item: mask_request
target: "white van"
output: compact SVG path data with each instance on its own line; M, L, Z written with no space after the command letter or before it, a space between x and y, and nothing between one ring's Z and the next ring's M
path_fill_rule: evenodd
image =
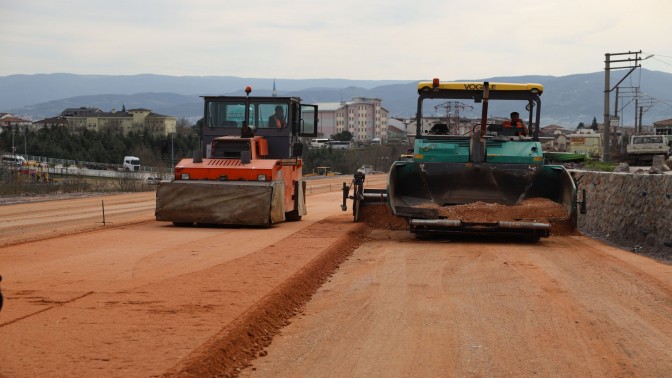
M4 154L0 159L2 165L5 166L20 166L26 164L26 159L21 156L13 154Z
M327 146L326 143L330 141L330 139L315 138L317 139L311 139L311 147L314 148L323 148Z

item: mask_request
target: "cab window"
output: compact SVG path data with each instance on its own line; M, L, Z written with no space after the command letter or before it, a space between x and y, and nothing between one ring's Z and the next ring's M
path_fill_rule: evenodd
M283 128L287 126L288 122L288 108L287 104L269 103L258 103L257 108L259 117L254 119L257 127L264 128Z
M207 126L214 128L242 128L242 123L245 118L245 104L242 102L210 102L208 105L208 113ZM250 107L250 118L254 120L254 107Z

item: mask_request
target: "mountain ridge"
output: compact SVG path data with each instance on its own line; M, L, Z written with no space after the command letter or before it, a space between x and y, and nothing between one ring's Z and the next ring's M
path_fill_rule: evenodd
M307 103L350 101L354 97L373 97L382 99L382 106L388 110L390 117L411 117L415 112L417 96L417 81L383 80L243 78L228 76L170 76L149 74L118 76L112 75L38 74L34 75L12 75L0 78L0 111L8 112L35 120L58 115L63 109L70 107L95 106L105 110L140 107L147 108L157 113L194 120L201 116L202 104L201 95L242 95L244 86L250 85L254 90L252 95L271 96L274 81L279 96L299 96ZM603 118L604 72L596 72L563 76L540 75L506 76L479 79L454 81L535 82L544 85L545 89L542 98L542 125L555 124L574 128L579 122L590 123L594 117L601 123ZM672 74L641 69L635 72L623 82L622 87L640 85L641 92L654 99L655 104L644 112L643 123L647 125L659 120L672 118ZM634 107L631 102L622 115L624 125L634 125ZM508 115L505 104L493 104L491 115ZM626 73L612 74L611 85L615 85ZM633 99L622 97L621 105ZM612 96L610 113L613 113L614 101Z

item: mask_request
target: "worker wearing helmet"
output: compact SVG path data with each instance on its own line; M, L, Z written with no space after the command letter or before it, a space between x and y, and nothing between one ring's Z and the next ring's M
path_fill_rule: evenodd
M528 129L521 119L519 117L519 112L513 112L510 114L511 120L507 120L500 125L505 129L515 129L515 135L521 136L526 136L529 134Z

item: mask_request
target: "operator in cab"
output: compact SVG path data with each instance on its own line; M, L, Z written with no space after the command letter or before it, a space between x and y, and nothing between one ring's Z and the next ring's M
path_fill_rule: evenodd
M279 105L275 107L275 113L269 117L268 123L268 127L271 128L275 127L277 128L281 128L285 126L285 119L284 110L282 106Z
M527 127L519 117L519 112L513 112L510 114L511 120L504 121L501 125L503 129L515 129L515 136L528 136L529 132Z

